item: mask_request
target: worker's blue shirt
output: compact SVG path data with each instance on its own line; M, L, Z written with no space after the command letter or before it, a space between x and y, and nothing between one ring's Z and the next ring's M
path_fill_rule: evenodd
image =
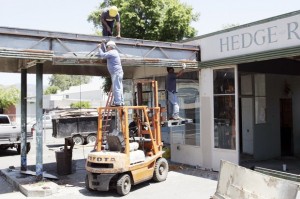
M99 50L99 56L105 59L107 59L107 66L108 70L111 75L118 73L123 72L123 71L119 54L117 50L115 49L110 50L106 52L102 52L104 51L100 48L98 48Z
M176 79L177 77L175 73L168 73L167 77L167 81L166 88L167 86L167 91L174 92L176 92Z
M115 17L111 17L109 14L109 9L108 8L104 9L104 10L101 15L101 19L103 19L107 21L113 21L115 20L116 22L120 22L120 14L118 13Z

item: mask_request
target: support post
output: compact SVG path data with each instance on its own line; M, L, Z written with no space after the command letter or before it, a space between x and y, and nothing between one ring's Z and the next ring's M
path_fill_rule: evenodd
M27 69L21 69L21 171L26 171L27 169L27 126Z
M39 63L36 66L36 154L36 173L37 181L41 181L43 178L43 138L42 140L43 134L43 119L42 121L43 113L43 64Z

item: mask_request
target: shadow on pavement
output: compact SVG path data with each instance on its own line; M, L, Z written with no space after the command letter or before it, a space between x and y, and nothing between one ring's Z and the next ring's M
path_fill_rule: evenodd
M11 186L9 182L7 182L6 176L1 173L0 174L0 195L3 194L9 193L17 191L13 186ZM1 199L1 195L0 197Z
M65 146L64 145L64 143L60 144L46 144L46 145L49 149L53 148L57 148Z
M10 149L4 150L0 149L0 157L11 156L15 156L20 155L18 154L16 149Z
M209 170L199 167L193 166L177 163L172 162L169 160L168 159L169 165L169 171L177 172L183 174L190 175L198 177L205 178L217 181L218 179L219 172Z

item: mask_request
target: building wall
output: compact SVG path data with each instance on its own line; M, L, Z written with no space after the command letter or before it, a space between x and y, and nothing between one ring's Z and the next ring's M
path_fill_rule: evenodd
M73 86L69 88L71 89L55 94L51 95L47 95L43 97L43 108L45 109L66 108L70 108L70 104L73 103L81 101L86 101L90 102L92 108L96 108L100 106L106 106L107 94L102 91L101 86L100 84L84 84L86 85L77 86Z
M203 69L201 70L200 87L201 85L200 94L201 98L200 99L201 106L200 117L201 118L200 125L201 132L204 132L201 134L201 143L200 145L202 149L203 162L202 163L203 167L208 168L212 168L212 164L213 150L212 152L213 144L213 121L212 123L213 115L212 117L213 111L213 84L212 86L213 78L212 80L213 74L212 76L213 70L209 68L207 69Z
M30 122L35 120L36 118L36 107L35 98L34 101L31 99L30 98L27 102L27 122ZM15 114L16 118L16 123L21 123L21 105L19 102L16 106L16 110Z

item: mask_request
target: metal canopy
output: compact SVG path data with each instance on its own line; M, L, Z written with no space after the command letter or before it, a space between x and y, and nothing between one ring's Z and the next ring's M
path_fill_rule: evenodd
M97 49L97 45L103 40L112 40L116 42L118 51L121 55L122 63L125 75L125 78L132 78L135 69L143 67L151 71L158 67L166 67L170 66L177 67L181 67L182 63L186 63L187 68L198 68L198 63L200 51L198 46L175 43L123 38L119 39L112 37L101 37L97 36L67 33L44 31L4 27L0 27L0 72L11 72L16 73L21 71L19 70L26 67L28 73L35 73L37 63L43 63L43 74L63 74L101 76L105 76L109 74L106 68L106 61L96 57Z

